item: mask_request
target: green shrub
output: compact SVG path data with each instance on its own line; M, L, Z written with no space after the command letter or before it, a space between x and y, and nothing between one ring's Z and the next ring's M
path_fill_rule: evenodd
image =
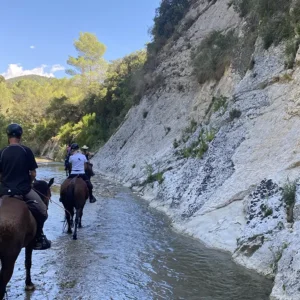
M152 175L153 173L153 169L152 165L151 165L147 163L146 164L146 173L148 176L148 177Z
M273 209L271 208L267 208L265 212L264 216L267 217L273 214Z
M296 39L289 40L286 45L285 52L285 58L286 56L285 63L285 67L288 69L290 69L294 67L295 58L300 44L300 38L294 38Z
M199 83L201 84L209 80L220 80L224 73L226 69L230 64L233 58L234 54L234 50L238 40L232 29L226 33L223 33L219 31L214 31L208 36L204 39L196 50L192 52L191 57L193 65L193 73L197 78Z
M277 45L283 40L292 38L295 36L295 32L299 26L300 1L284 0L233 0L232 2L234 9L238 12L241 17L245 17L248 21L251 19L255 19L256 28L263 40L265 49L267 49L273 44Z
M161 184L162 184L164 180L163 174L164 173L160 172L156 174L156 179L160 185Z
M260 33L264 43L264 48L267 49L273 44L278 45L282 40L287 39L293 37L294 33L293 29L290 23L290 18L286 15L278 14L280 15L274 16L275 17L269 19L268 22L263 25L260 29Z
M214 140L216 132L214 131L216 130L209 130L206 132L206 136L205 137L208 142L210 142Z
M285 184L284 183L283 190L283 200L286 205L286 210L287 222L292 223L293 221L293 210L296 199L296 183L295 181L291 182L290 183L289 178Z
M190 133L190 134L194 133L197 128L197 122L193 119L192 119L189 126L184 129L185 134L186 133Z
M154 25L150 31L152 35L152 42L147 44L147 61L145 67L146 70L150 71L155 69L157 65L157 54L160 50L173 35L173 40L178 39L179 35L178 29L178 25L185 15L189 8L191 4L189 0L162 0L159 8L156 9L156 13L154 19ZM188 25L189 27L191 23L190 20L187 20L183 28L186 30Z
M222 96L217 97L213 97L213 111L216 112L222 107L227 108L227 104L228 98L224 96L220 95Z
M136 166L136 164L133 164L132 166L133 170Z
M190 137L196 130L198 125L197 122L193 119L192 119L189 126L184 129L183 131L182 140L184 143L187 142Z
M240 117L242 113L241 112L241 111L237 109L232 109L234 110L231 110L229 114L230 120L230 121L234 121L233 120Z
M240 16L245 18L250 27L246 35L248 38L252 34L261 36L264 44L265 49L268 49L272 44L277 45L282 41L286 41L286 48L285 55L286 53L285 64L286 68L294 68L294 62L297 51L300 44L299 40L300 30L300 0L232 0L231 3Z
M157 172L159 173L151 174L147 177L146 183L145 181L146 184L156 182L156 181L160 184L162 184L164 180L163 173L161 172Z
M215 138L215 131L213 130L208 130L206 131L201 131L199 135L197 140L192 143L189 147L186 147L179 151L177 153L185 158L193 157L202 158L203 156L207 151L209 147L209 143Z
M291 182L290 183L289 178L285 184L284 183L283 190L283 199L284 201L287 206L293 206L295 202L296 198L296 183L295 181Z
M160 43L158 44L164 43L167 39L171 37L175 30L177 25L182 19L186 13L191 3L187 0L162 0L159 8L156 10L156 14L154 20L154 25L151 31L153 37L154 43Z
M207 141L201 140L200 145L197 149L196 152L196 154L198 158L202 158L203 156L207 151L209 147L207 143L205 142Z

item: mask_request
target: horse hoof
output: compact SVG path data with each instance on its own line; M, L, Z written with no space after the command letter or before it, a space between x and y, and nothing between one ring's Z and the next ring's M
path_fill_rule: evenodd
M73 236L73 240L77 240L77 236Z
M72 230L68 230L67 232L68 234L72 234Z
M35 290L35 288L34 284L28 284L30 285L26 285L25 288L26 291L31 291Z

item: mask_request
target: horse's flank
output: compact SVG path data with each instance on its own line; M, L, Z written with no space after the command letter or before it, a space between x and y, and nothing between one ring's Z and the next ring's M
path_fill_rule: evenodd
M21 247L26 247L36 234L36 223L33 216L28 209L26 203L22 200L11 197L6 197L0 200L1 201L0 220L0 258L8 252L12 255L18 255Z
M1 201L0 212L0 258L1 262L0 281L0 299L3 299L5 294L7 284L10 280L13 273L15 262L22 248L25 247L25 257L26 277L25 282L27 290L34 290L34 285L31 280L31 276L30 272L32 263L32 250L33 252L32 242L36 234L37 225L33 216L29 210L24 200L13 197L4 196ZM35 181L34 186L42 196L45 205L51 196L50 188L54 181L53 177L48 183L44 181Z
M84 206L85 202L88 197L88 191L87 186L83 179L75 177L71 179L66 179L61 186L61 198L64 205L67 206L72 209L73 208L77 209L83 206Z

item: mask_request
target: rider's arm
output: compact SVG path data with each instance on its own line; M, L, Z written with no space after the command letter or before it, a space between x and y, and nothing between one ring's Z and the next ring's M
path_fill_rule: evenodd
M36 176L36 170L38 167L37 163L36 162L35 158L31 150L32 149L30 149L26 147L25 150L26 148L28 163L29 169L29 173L31 181L32 183L35 180Z
M36 162L35 158L30 148L26 147L25 146L25 150L27 154L27 160L29 172L30 179L31 183L35 180L36 176L36 170L38 167L37 163Z

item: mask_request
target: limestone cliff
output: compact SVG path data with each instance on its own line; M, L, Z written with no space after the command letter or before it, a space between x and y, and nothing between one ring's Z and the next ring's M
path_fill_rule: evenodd
M237 262L268 276L276 277L271 299L300 299L298 266L300 261L299 242L300 219L295 211L294 223L288 220L286 213L288 208L284 202L282 189L288 178L291 182L298 177L300 162L299 132L300 124L299 88L300 78L300 69L284 70L284 44L264 50L261 39L257 38L252 56L253 66L246 72L240 72L232 63L220 80L199 84L192 72L191 53L209 33L215 30L227 31L233 29L243 36L243 21L226 0L211 1L199 0L192 7L184 19L192 18L195 22L174 42L169 42L159 54L159 65L151 76L158 76L162 81L144 95L140 103L131 109L122 125L95 157L94 163L98 171L109 175L136 190L154 206L166 212L173 219L174 227L201 240L209 246L230 251ZM187 154L193 147L199 149L204 135L208 148L196 157ZM212 109L216 101L221 101L220 109Z

